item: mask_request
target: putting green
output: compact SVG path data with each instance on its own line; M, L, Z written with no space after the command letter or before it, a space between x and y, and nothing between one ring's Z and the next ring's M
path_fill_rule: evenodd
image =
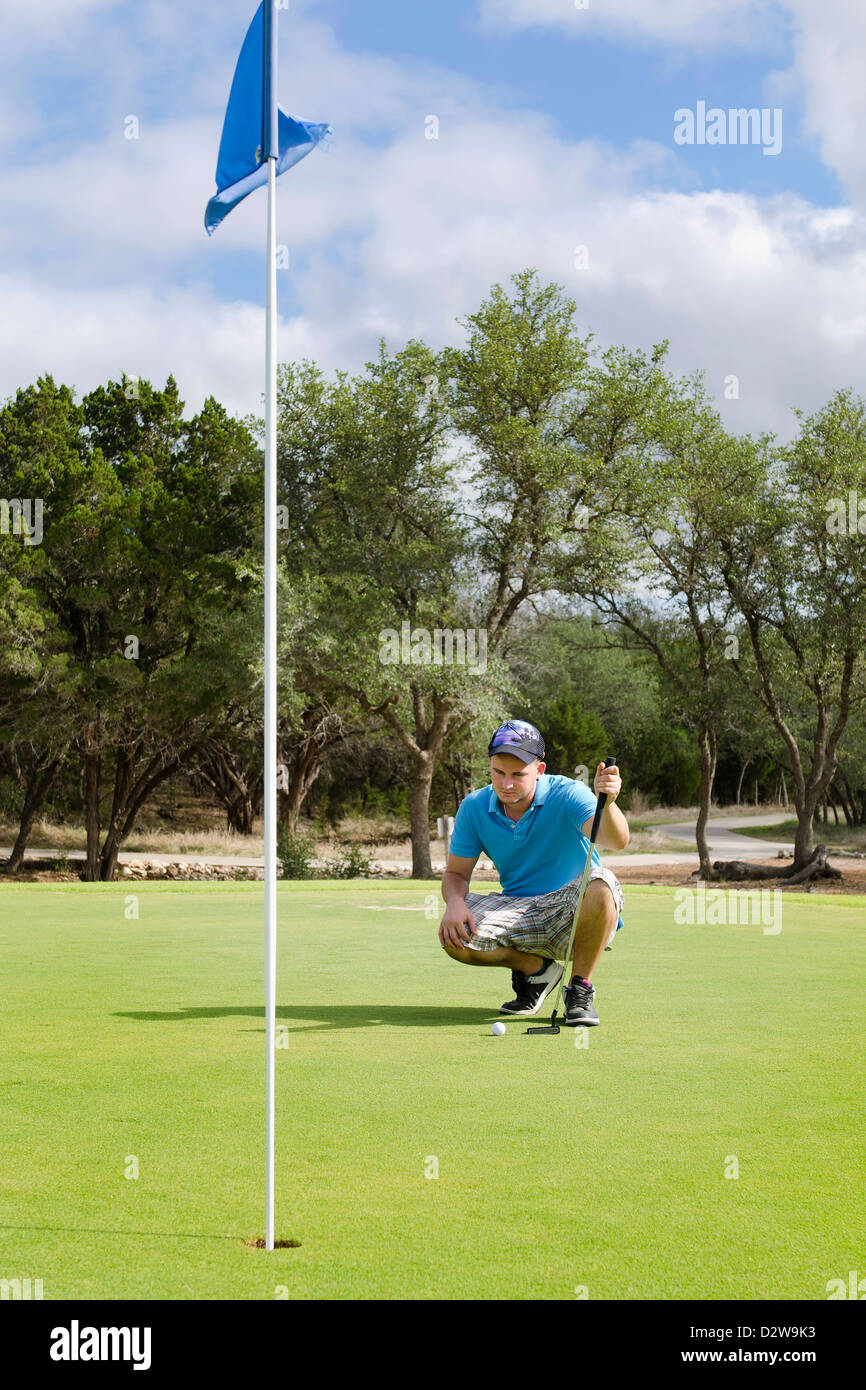
M864 1264L862 1003L866 981L865 899L786 894L777 936L757 926L676 925L672 888L627 888L626 926L595 976L601 1028L530 1039L516 1020L499 1039L489 1029L510 989L506 971L458 966L438 947L436 883L352 882L280 885L277 1084L277 1235L302 1245L268 1254L241 1243L264 1232L263 900L261 884L5 885L0 889L0 958L4 987L0 1095L0 1279L41 1278L44 1298L353 1298L826 1299L828 1282Z

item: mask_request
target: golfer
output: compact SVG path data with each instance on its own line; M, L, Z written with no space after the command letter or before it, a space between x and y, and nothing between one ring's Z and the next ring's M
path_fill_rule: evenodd
M559 982L564 969L557 961L567 950L597 802L589 787L568 777L546 774L544 741L536 727L523 721L513 720L500 724L488 746L491 786L472 792L463 800L456 815L442 891L447 905L439 929L440 944L450 957L468 965L510 967L515 998L502 1004L499 1012L514 1016L533 1016ZM596 1026L599 1022L591 979L601 955L622 924L623 889L595 851L579 915L568 984L564 990L567 1026ZM618 769L600 763L594 778L595 793L607 793L596 844L609 849L624 849L630 840L627 821L615 803L623 785ZM482 851L492 860L499 874L502 892L482 895L468 891L475 864Z

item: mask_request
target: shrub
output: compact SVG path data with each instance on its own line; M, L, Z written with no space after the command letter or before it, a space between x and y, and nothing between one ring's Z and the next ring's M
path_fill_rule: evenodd
M311 861L315 856L315 841L311 838L298 834L290 834L287 825L281 822L277 828L277 849L278 877L285 879L302 879L316 877Z
M371 860L357 844L347 844L342 846L344 857L326 861L322 873L322 877L333 878L351 878L369 876L371 872Z

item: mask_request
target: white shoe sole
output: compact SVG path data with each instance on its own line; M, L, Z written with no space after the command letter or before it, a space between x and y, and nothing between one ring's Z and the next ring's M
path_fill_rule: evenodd
M553 990L557 987L562 976L564 967L558 967L558 972L553 979L546 987L536 1003L532 1008L516 1010L504 1006L499 1009L500 1014L513 1017L525 1017L534 1016L541 1008L543 1004Z

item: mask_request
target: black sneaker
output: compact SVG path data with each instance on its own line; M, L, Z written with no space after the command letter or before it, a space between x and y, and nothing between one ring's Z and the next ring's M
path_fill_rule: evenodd
M536 974L529 977L518 971L512 971L512 984L515 994L515 999L504 1002L500 1009L500 1013L516 1016L530 1016L536 1014L546 998L558 984L563 972L563 967L555 960L543 959L542 969Z
M582 980L576 979L572 984L564 988L565 1009L564 1024L569 1027L598 1025L600 1021L593 1005L595 991L593 986L585 984Z

